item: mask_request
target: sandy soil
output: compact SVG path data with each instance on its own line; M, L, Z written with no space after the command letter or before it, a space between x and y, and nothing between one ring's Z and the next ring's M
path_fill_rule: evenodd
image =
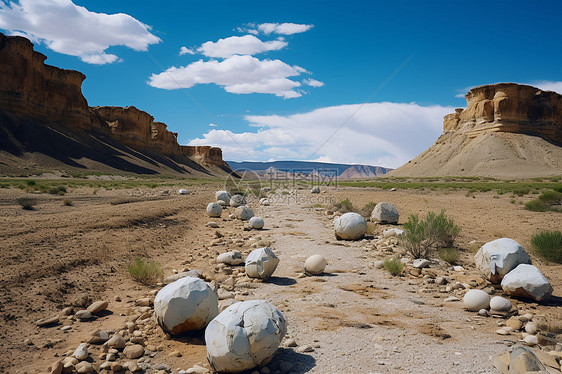
M506 348L505 341L517 341L518 335L500 336L493 333L502 319L481 317L463 310L459 302L445 303L443 299L459 293L445 292L416 276L391 277L383 270L373 268L373 261L388 256L372 246L375 241L339 242L334 239L331 227L333 218L324 214L325 208L314 208L308 192L302 191L297 203L285 196L268 207L251 206L267 221L264 231L243 231L242 222L228 219L231 208L217 221L219 229L206 228L205 204L213 200L218 185L189 188L191 195L176 196L176 188L100 191L81 189L66 194L74 201L74 206L63 206L63 197L38 195L39 203L35 211L23 211L14 200L26 194L15 190L0 190L0 211L1 219L0 264L0 371L9 373L44 372L53 361L78 345L93 329L118 330L140 312L134 301L145 296L153 297L155 289L132 282L126 268L130 260L137 256L149 257L163 264L165 276L171 275L173 270L198 269L222 288L230 274L217 270L214 259L217 254L234 248L246 253L256 247L269 243L281 260L278 270L268 282L251 282L242 274L237 278L236 299L266 298L282 310L287 318L289 335L301 346L312 346L312 353L284 347L268 367L276 369L281 361L293 363L292 372L347 373L426 373L430 372L479 373L494 372L490 357ZM528 212L518 203L532 197L517 198L493 193L477 193L433 191L389 191L350 188L329 191L321 195L326 201L348 198L359 208L370 201L388 201L398 206L403 224L409 214L444 210L462 229L458 243L463 248L472 240L483 242L505 236L513 238L529 249L529 239L536 231L562 228L561 214ZM175 369L186 369L205 360L205 350L200 333L169 339L155 327L145 332L147 344L156 347L151 363L164 363ZM79 310L98 298L109 301L109 312L90 322L62 321L72 329L63 332L60 325L48 328L36 327L35 320L55 315L67 305ZM545 305L512 300L518 307L538 315L560 315L561 266L544 263L532 258L555 287L555 302ZM465 272L456 272L442 264L431 264L434 271L450 277L452 282L476 282L481 288L485 285L474 270L471 254L467 252L462 255ZM316 252L328 258L327 275L319 277L300 277L304 260ZM182 356L169 356L174 350Z

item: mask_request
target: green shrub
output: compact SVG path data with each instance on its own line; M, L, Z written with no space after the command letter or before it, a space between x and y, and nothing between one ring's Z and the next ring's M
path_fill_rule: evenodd
M36 185L36 182L33 180L27 180L26 182L27 186L30 186L31 187Z
M433 212L428 212L426 218L427 224L427 228L430 232L427 234L434 238L437 247L441 247L448 248L453 246L460 229L457 225L455 225L452 219L448 219L442 211L438 216Z
M525 208L528 210L536 212L545 212L550 210L550 206L543 201L538 199L535 199L525 203Z
M557 205L562 204L562 193L557 191L552 190L554 191L546 191L541 194L538 198L540 200L549 205Z
M535 253L538 256L553 262L562 263L562 232L558 231L544 231L534 235L531 239L531 243Z
M376 202L372 202L372 201L368 203L361 209L360 209L358 213L367 218L370 217L371 214L377 204Z
M64 195L67 191L66 187L62 186L57 186L59 187L52 187L48 189L48 193L51 194L53 194Z
M65 198L63 201L63 205L68 206L73 206L73 200L69 198Z
M439 249L437 253L439 258L442 260L454 265L457 264L460 257L460 253L458 249L456 248L441 248L443 249Z
M146 285L152 285L156 284L158 280L162 279L163 272L160 264L156 262L150 261L146 261L141 258L137 258L129 265L128 269L129 273L136 281Z
M404 232L400 237L401 243L409 254L414 258L427 258L430 250L433 248L447 248L452 247L460 229L457 225L455 225L452 219L448 219L443 212L438 215L433 212L428 212L425 220L420 220L419 215L411 215L403 226Z
M345 213L353 211L353 206L350 200L346 198L346 199L343 200L335 204L334 206L336 210L342 213Z
M404 266L399 257L395 256L397 257L388 258L384 260L384 264L383 265L385 270L389 271L389 273L393 276L397 276L401 274L404 268Z
M22 197L17 199L18 204L25 210L34 210L35 205L37 205L37 200L33 198L26 197Z

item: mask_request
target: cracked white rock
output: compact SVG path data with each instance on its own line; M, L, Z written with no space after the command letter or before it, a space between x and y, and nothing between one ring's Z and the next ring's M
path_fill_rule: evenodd
M248 224L251 229L255 229L260 230L264 227L264 222L263 218L255 216L254 216L249 219L249 223Z
M224 253L220 254L217 258L217 263L222 263L230 265L239 265L243 263L244 263L244 261L242 257L242 254L238 251L231 251Z
M310 192L313 194L316 194L321 192L320 189L320 187L319 186L315 186L313 187L312 187Z
M81 343L76 349L73 354L75 358L81 361L86 359L87 357L88 359L88 345L85 343Z
M371 220L375 222L384 223L398 223L399 215L397 208L391 203L381 202L376 205L371 214Z
M490 297L485 291L477 289L472 289L467 292L464 297L463 301L465 308L471 311L477 312L482 309L488 309L490 305Z
M354 240L362 238L365 234L367 230L367 224L365 220L362 216L357 213L349 212L351 213L346 213L339 217L334 220L334 228L336 239L350 240Z
M254 215L253 210L250 208L246 206L238 206L235 211L236 218L237 218L244 221L251 219Z
M221 190L222 191L217 191L215 195L216 195L216 198L217 202L223 201L226 205L229 205L230 203L231 195L227 191Z
M324 272L326 265L326 261L324 257L320 255L314 255L312 256L311 256L306 260L304 265L305 273L309 275L316 275L321 274Z
M208 204L206 210L208 216L210 217L217 218L221 216L222 212L222 208L220 204L215 202L212 202Z
M185 189L179 189L178 193L181 195L187 195L188 193L189 192Z
M167 285L159 291L154 300L154 309L157 320L161 327L166 331L172 334L178 334L186 331L203 329L218 313L218 297L215 291L206 283L202 280L198 278L187 276Z
M501 285L503 290L512 296L516 296L530 298L538 301L547 300L551 296L553 289L548 281L536 266L526 264L521 264L505 275L502 280Z
M235 194L237 195L233 195L230 199L230 206L234 207L238 207L247 203L246 202L244 195Z
M502 238L484 244L475 255L475 262L478 269L484 276L493 283L500 283L504 276L520 264L531 264L530 258L522 246L513 239L506 238Z
M247 276L253 278L257 278L266 279L270 277L274 272L277 267L279 260L273 252L267 247L256 249L249 254L246 259L245 266L245 271Z
M267 301L263 300L252 300L233 304L216 317L207 327L205 331L205 337L208 361L216 372L229 372L233 373L251 369L268 363L276 352L286 332L286 322L282 313Z

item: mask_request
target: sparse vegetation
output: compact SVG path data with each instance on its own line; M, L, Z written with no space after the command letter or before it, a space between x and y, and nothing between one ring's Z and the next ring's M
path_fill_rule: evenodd
M354 210L353 205L349 199L347 198L343 200L342 200L334 205L335 210L342 213L352 212Z
M542 316L537 318L536 323L537 321L537 326L540 331L546 332L554 334L562 334L562 315L559 314L558 316L548 315Z
M141 258L136 258L128 267L129 274L138 282L147 285L153 285L157 283L157 281L161 279L163 275L163 271L160 264L156 262L152 261L146 261Z
M70 198L65 198L63 201L63 205L66 206L73 206L73 200Z
M53 187L49 188L48 192L49 194L53 194L64 195L67 191L66 187L62 186L56 186L58 187Z
M404 268L404 266L399 257L395 256L395 257L385 259L383 265L384 269L388 271L392 276L397 276L401 274Z
M559 263L562 263L562 231L544 231L534 235L531 239L531 244L533 248L536 255L547 260Z
M361 209L360 209L358 213L367 218L370 217L371 214L377 204L376 202L372 202L372 201L368 203Z
M453 247L451 248L442 248L437 251L438 257L442 260L454 265L457 264L460 257L460 253L458 249Z
M538 198L530 201L525 204L525 208L530 211L541 212L551 211L562 212L562 192L555 190L550 190L544 192L538 196Z
M428 212L425 220L420 220L419 215L411 215L408 220L404 225L404 232L400 238L402 244L410 255L414 258L427 258L430 250L434 248L448 248L452 247L460 229L457 225L455 225L452 219L448 219L442 211L439 215L433 212Z
M36 208L34 208L37 204L37 200L33 198L26 197L22 197L17 199L18 204L25 210L33 210Z

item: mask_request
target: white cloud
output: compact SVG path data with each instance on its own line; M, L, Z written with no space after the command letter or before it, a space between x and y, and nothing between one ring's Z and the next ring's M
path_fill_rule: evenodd
M183 45L180 49L179 56L185 55L188 54L193 55L196 53L193 50L184 46Z
M218 127L218 125L213 123L209 123L209 127Z
M278 159L319 160L329 162L356 163L397 167L416 156L433 144L436 139L442 132L442 119L445 114L453 112L454 107L434 106L421 106L414 103L409 104L384 102L380 103L345 105L320 108L310 112L286 116L271 115L267 116L249 115L245 117L250 126L259 128L254 132L242 132L236 133L229 130L212 129L201 137L190 141L190 145L210 145L222 147L225 160L261 160ZM330 140L326 141L344 122L345 124Z
M289 23L264 23L259 25L258 26L258 30L262 32L267 35L273 33L287 35L291 35L297 33L302 33L307 31L311 29L314 25L301 24Z
M542 90L547 91L553 91L562 94L562 81L548 81L545 80L541 81L535 81L528 84L539 88Z
M79 57L84 62L95 64L105 64L118 61L119 57L113 54L104 53L106 49L112 46L125 46L137 51L147 51L149 44L158 44L161 40L150 32L150 27L130 16L122 13L109 15L108 14L91 12L84 7L75 5L71 0L20 0L19 3L11 1L7 3L0 2L0 27L10 33L24 36L36 42L43 42L49 48L56 52Z
M320 87L324 86L324 83L320 81L311 78L309 79L305 79L301 82L303 82L303 84L308 85L312 87Z
M240 94L259 93L273 94L280 97L287 98L298 97L302 94L294 89L302 84L287 78L300 75L299 67L289 65L279 60L261 60L248 55L235 55L222 61L213 60L207 61L200 60L183 67L172 67L159 74L153 74L149 79L149 85L157 88L170 89L189 88L198 84L216 84L223 87L227 92Z
M237 54L240 55L252 55L263 52L282 49L288 45L288 43L282 40L276 40L264 42L252 35L245 35L243 36L234 36L222 39L220 39L216 42L209 41L202 44L198 49L199 52L208 57L221 58L227 58Z

